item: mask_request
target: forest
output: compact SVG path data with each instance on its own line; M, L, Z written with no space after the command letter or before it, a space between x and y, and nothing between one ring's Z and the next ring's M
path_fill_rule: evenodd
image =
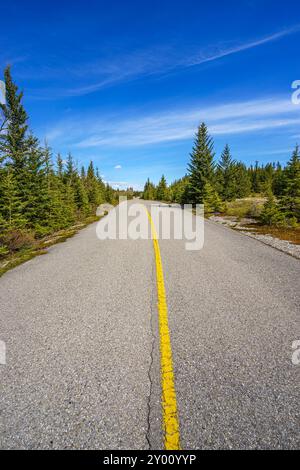
M206 214L226 213L230 202L254 196L263 197L264 204L258 215L262 224L277 227L298 227L300 220L300 158L298 144L285 167L279 163L257 164L248 167L242 162L232 158L230 147L226 144L220 158L216 159L213 139L209 134L206 124L202 122L197 131L186 174L180 179L168 185L164 174L156 186L148 178L142 193L135 192L131 189L124 192L114 190L110 185L103 182L98 170L91 161L88 166L79 168L70 152L65 158L60 154L54 156L47 142L41 143L30 129L28 116L22 102L24 96L13 81L9 66L4 72L6 95L5 103L0 105L0 256L3 257L35 245L36 241L78 224L82 225L96 220L96 209L100 204L106 202L116 205L119 195L126 195L130 198L138 195L147 200L155 200L185 204L204 204Z
M103 182L97 169L91 160L87 168L83 167L79 168L70 152L64 159L59 153L54 159L51 149L46 142L42 144L29 128L28 116L22 103L23 93L19 91L17 86L12 79L10 68L7 67L4 74L5 79L6 97L5 104L0 104L0 257L33 246L35 241L78 223L86 223L95 220L96 208L103 202L115 203L117 199L117 192L111 187Z
M241 161L237 161L232 157L229 145L226 144L220 158L216 161L213 138L209 135L207 125L203 122L199 127L195 137L194 145L191 153L186 175L168 186L165 176L162 176L157 186L148 179L144 185L143 198L149 200L157 200L182 204L204 204L206 214L219 213L226 213L230 202L256 196L263 198L264 204L259 214L249 214L258 216L262 224L279 227L298 227L300 220L300 159L299 148L297 144L287 164L283 166L279 163L270 163L263 165L256 164L248 167Z

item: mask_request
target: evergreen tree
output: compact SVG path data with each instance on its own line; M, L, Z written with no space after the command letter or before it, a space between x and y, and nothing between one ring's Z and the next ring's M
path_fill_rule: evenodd
M1 221L2 229L7 229L11 230L24 228L26 224L26 220L23 215L23 205L20 197L19 196L18 189L16 185L16 181L15 176L12 169L7 169L2 175L2 179L1 183L2 189L2 193L0 201L0 207Z
M46 175L47 185L48 191L50 191L51 183L51 176L53 172L52 154L51 149L48 145L47 141L45 141L45 146L43 150L45 167L45 177Z
M261 179L261 171L259 167L259 162L257 161L256 160L254 168L251 164L250 171L250 172L252 187L252 192L256 194L260 192L261 186L260 187Z
M276 166L276 168L273 180L272 188L275 195L278 196L282 195L284 190L284 173L281 164L278 162Z
M52 173L50 177L50 199L51 203L49 209L48 220L48 224L52 231L58 230L64 228L68 226L70 220L72 220L72 214L69 208L65 206L65 186L60 177L56 174Z
M151 182L149 178L148 178L145 184L142 197L145 200L154 200L156 196L156 190L155 185Z
M65 223L65 227L72 225L75 222L76 218L76 211L75 196L74 191L70 183L66 183L64 187L63 198L62 197L63 203L63 216Z
M89 202L91 206L91 208L93 212L96 210L97 206L103 202L103 194L101 194L101 189L97 180L94 169L93 162L90 162L87 172L86 181L86 188Z
M3 216L1 212L0 213L0 235L7 227L7 223ZM2 204L0 201L0 211L2 208L3 200L0 199L1 202L2 200ZM1 239L0 241L1 243Z
M85 188L84 183L81 178L77 176L73 186L74 188L74 198L77 209L80 211L81 216L87 216L89 213L90 209L88 196Z
M67 182L72 186L74 183L77 175L77 171L75 166L74 163L71 153L69 153L67 159L66 164L66 168L64 176L65 182Z
M71 225L78 219L84 218L95 211L98 204L104 201L105 194L111 201L115 201L115 193L109 185L106 189L98 170L94 171L93 162L90 163L87 173L83 167L80 177L71 154L68 155L66 165L58 153L55 169L52 163L52 152L46 141L43 149L35 137L28 133L28 118L22 103L23 94L19 92L17 87L12 80L9 67L5 71L6 95L6 104L1 104L0 157L0 232L7 234L8 240L11 232L24 228L29 229L38 237ZM1 257L7 249L0 244L0 251Z
M246 165L241 162L235 164L235 170L234 174L235 178L235 197L239 199L240 198L248 197L251 193L251 178L246 166Z
M188 184L188 177L186 176L182 178L173 182L170 187L170 197L171 201L176 203L183 204L184 204L186 197L186 192Z
M28 150L26 153L26 170L23 175L21 196L24 207L24 215L27 221L27 225L31 228L35 228L48 225L48 220L50 202L49 185L47 174L46 157L45 159L44 151L39 145L38 139L37 139L31 135L28 139Z
M217 192L210 182L207 182L204 187L203 198L204 210L207 214L215 212L220 212L222 211L224 207L220 197L219 196Z
M163 174L160 180L156 189L156 199L160 201L168 201L169 199L167 183L166 179L164 175Z
M273 184L275 172L275 167L273 163L269 163L266 165L261 167L260 182L260 192L264 195L268 195L269 193L270 188L273 188Z
M236 188L235 167L235 163L232 158L228 144L227 144L224 149L223 153L222 153L220 161L217 167L217 178L219 193L224 201L230 201L234 199L236 194Z
M9 67L7 67L4 72L6 91L6 103L0 105L7 122L5 131L0 133L0 149L1 161L6 160L11 166L14 172L14 175L20 186L24 169L26 165L26 152L28 148L28 142L26 134L28 127L27 123L28 117L22 103L23 93L18 93L18 87L13 83Z
M280 226L284 225L285 221L285 218L278 205L276 202L273 194L271 188L269 188L267 201L266 202L260 215L260 220L263 225L276 226Z
M105 191L105 202L106 200L109 204L113 204L115 201L114 192L112 188L109 184L106 184Z
M96 172L96 176L98 187L99 192L100 202L104 202L105 198L104 196L105 190L105 185L98 169L97 167Z
M64 174L64 165L63 160L60 154L58 153L56 162L57 166L57 172L58 176L62 181Z
M300 221L300 163L299 146L297 145L293 154L285 169L284 174L284 188L282 197L280 199L281 208L288 218L296 218L297 221Z
M209 135L205 123L202 123L198 129L195 140L190 162L188 166L189 178L188 192L189 202L194 204L199 203L203 203L204 200L205 188L206 183L213 184L214 174L214 161L213 140Z

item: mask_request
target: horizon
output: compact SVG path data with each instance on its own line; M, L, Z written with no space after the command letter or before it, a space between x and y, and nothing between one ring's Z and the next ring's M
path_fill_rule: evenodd
M43 143L46 138L54 154L60 152L64 157L70 151L78 163L86 166L91 159L106 182L115 187L141 189L148 177L156 184L164 173L168 183L185 175L196 128L204 120L215 142L216 160L228 142L234 158L248 164L274 162L287 163L300 136L300 106L292 103L292 83L300 77L295 45L300 33L300 12L295 7L289 11L278 3L251 1L218 3L218 8L186 2L184 14L179 2L166 2L158 8L158 1L144 6L140 9L137 2L114 2L104 7L92 0L88 7L80 0L72 8L72 16L68 5L61 5L58 13L47 0L39 9L36 1L27 1L26 8L19 2L2 5L3 18L14 18L14 29L8 21L2 23L0 63L2 72L7 64L11 63L13 79L24 93L24 104L30 118L30 127Z

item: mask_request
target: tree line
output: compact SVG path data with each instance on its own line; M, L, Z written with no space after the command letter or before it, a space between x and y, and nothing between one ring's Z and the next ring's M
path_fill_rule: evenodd
M186 175L168 186L165 176L162 176L157 186L148 179L145 184L142 198L150 200L158 200L183 204L204 204L206 213L223 212L227 202L259 194L267 198L262 212L260 216L262 223L270 225L285 226L296 226L300 221L300 155L298 144L287 164L284 168L280 163L270 163L263 165L256 164L248 167L242 162L234 160L228 143L225 147L218 162L216 163L213 138L209 135L206 124L202 122L197 131Z
M19 91L11 76L10 68L6 67L4 75L6 88L6 97L5 104L0 104L0 251L0 255L6 254L13 245L13 240L26 238L25 234L35 238L43 237L58 230L66 228L80 221L85 221L88 217L95 216L97 206L104 201L112 203L115 197L115 192L109 185L105 185L92 161L87 168L83 167L79 170L71 154L64 160L59 153L54 160L51 149L46 142L43 146L28 128L28 116L22 103L23 93Z

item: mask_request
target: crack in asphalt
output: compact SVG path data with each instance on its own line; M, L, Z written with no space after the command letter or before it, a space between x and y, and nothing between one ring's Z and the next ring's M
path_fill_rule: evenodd
M150 308L150 326L152 338L150 356L150 362L148 372L148 376L150 384L150 390L148 398L148 409L147 420L148 426L146 434L146 439L150 450L152 449L151 440L151 416L152 410L151 403L153 391L153 378L152 373L153 375L154 355L155 345L157 338L154 331L154 327L155 303L155 270L154 261L152 257L152 273L151 277L152 285L151 301Z

